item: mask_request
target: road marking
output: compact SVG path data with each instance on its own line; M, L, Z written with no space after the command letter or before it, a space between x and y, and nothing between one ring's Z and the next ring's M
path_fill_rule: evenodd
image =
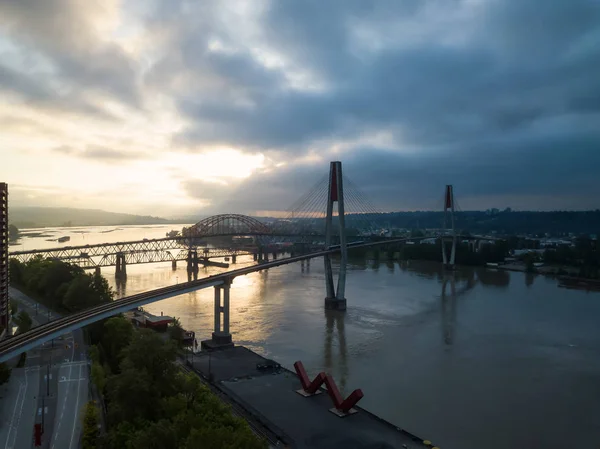
M60 383L66 382L77 381L85 380L87 379L86 377L82 377L75 379L67 379L63 377L59 382Z
M9 446L10 437L14 427L14 421L19 400L23 387L24 384L19 380L19 389L13 412L9 426L9 431L7 437L7 439L5 445L5 449L13 448L14 444Z
M53 433L53 438L51 446L51 449L55 448L56 439L59 432L60 426L63 420L64 413L69 393L69 388L67 387L61 412L57 427ZM69 373L68 377L71 378L73 363L68 363L69 369ZM73 361L74 355L74 348L73 346L71 357L71 361ZM65 362L69 362L69 360L65 358ZM60 366L59 369L60 371Z
M79 407L80 391L81 371L82 366L80 364L79 375L79 376L77 388L77 396L74 417L74 422L72 428L71 441L70 439L69 449L73 448L73 442L75 431L75 429L77 426L79 418Z

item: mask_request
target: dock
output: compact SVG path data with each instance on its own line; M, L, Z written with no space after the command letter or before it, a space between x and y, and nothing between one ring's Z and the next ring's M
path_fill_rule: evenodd
M252 421L267 429L269 433L276 436L282 447L302 449L339 449L356 448L401 449L432 448L436 446L378 417L374 414L358 406L353 406L357 413L341 417L331 412L332 402L327 393L305 397L296 391L303 388L296 373L286 369L243 346L237 346L223 350L198 352L187 359L187 366L206 380L212 379L211 386L236 405L236 409L242 408Z

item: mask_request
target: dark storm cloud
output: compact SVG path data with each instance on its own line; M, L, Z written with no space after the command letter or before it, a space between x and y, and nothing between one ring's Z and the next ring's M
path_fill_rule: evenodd
M600 190L600 177L596 176L600 141L600 44L600 3L595 0L490 0L471 10L474 16L465 22L433 25L424 20L425 9L436 5L444 15L449 4L467 9L466 2L370 2L352 1L312 2L274 1L260 24L269 47L293 62L293 66L309 70L325 86L315 90L289 89L283 70L260 67L249 53L212 53L204 68L227 79L226 92L243 92L246 103L223 101L222 91L216 90L208 97L180 96L179 107L194 123L179 138L189 144L219 142L302 153L318 139L355 138L370 130L383 129L395 135L395 150L402 153L410 149L411 157L361 148L360 158L351 153L340 156L351 166L358 159L366 188L393 196L393 188L424 196L430 189L426 182L433 174L443 183L462 182L465 195L546 195L573 194L588 195L589 208L599 204L592 192ZM373 51L357 48L356 26L376 30L397 20L400 31L396 40ZM429 31L429 38L411 41L411 34L402 35L402 25L417 23ZM444 35L454 26L457 34L464 30L461 42L450 44L435 34ZM388 177L379 176L379 170L391 172Z

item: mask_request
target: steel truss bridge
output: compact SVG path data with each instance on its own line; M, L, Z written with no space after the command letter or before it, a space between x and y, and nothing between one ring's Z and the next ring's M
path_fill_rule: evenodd
M127 264L135 264L187 260L189 256L190 249L197 249L189 239L179 238L162 238L160 239L150 239L113 243L94 244L82 246L69 246L56 248L11 252L9 256L25 263L38 256L51 259L60 260L74 264L84 268L115 266L117 262L117 256L122 254ZM237 248L206 248L197 251L199 259L206 259L240 255L253 254L257 250L249 247L239 247Z

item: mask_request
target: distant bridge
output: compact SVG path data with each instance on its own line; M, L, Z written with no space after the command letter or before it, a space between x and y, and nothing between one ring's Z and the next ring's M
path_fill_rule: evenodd
M149 239L123 242L94 244L79 246L69 246L54 248L10 252L9 257L25 263L38 256L51 259L60 260L74 264L84 268L92 268L112 266L116 266L120 257L127 264L136 264L188 260L190 253L189 241L181 237L173 238ZM200 262L205 259L251 254L257 251L253 248L245 247L237 248L205 248L199 251L198 258Z

